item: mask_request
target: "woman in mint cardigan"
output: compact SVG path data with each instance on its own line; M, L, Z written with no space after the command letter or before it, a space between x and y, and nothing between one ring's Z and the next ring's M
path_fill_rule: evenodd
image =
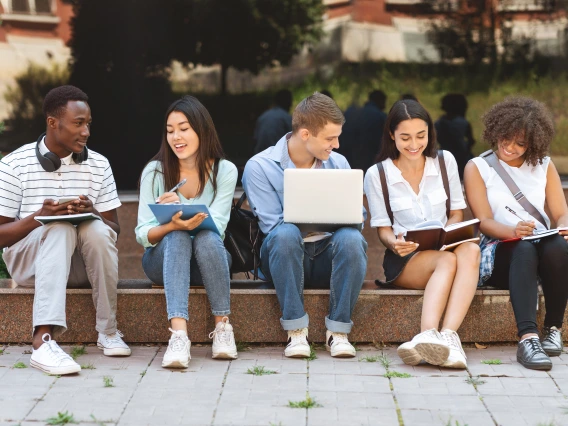
M160 151L147 165L142 173L140 184L140 199L136 232L137 241L146 249L142 261L145 274L154 282L164 285L171 336L168 347L162 362L162 367L185 368L189 364L191 343L187 334L189 282L204 285L215 319L216 329L209 335L213 339L212 358L236 359L237 353L232 326L227 319L230 311L230 257L223 245L224 234L229 218L238 173L235 165L226 160L212 120L207 110L195 97L185 96L168 107ZM170 222L160 225L149 208L150 203L178 203L185 204L203 204L207 207L220 235L210 230L202 230L193 237L188 232L198 227L207 216L202 212L187 220L181 220L181 212L175 214ZM165 192L184 179L186 183L173 192Z

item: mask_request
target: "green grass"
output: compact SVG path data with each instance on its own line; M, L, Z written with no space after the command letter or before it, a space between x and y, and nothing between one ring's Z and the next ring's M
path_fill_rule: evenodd
M82 346L73 346L71 351L70 355L74 360L78 359L76 358L87 353L85 346L84 345Z
M463 424L456 420L452 422L452 417L450 417L447 422L446 425L447 426L468 426L468 424L467 423Z
M3 355L4 354L4 350L6 349L0 349L0 355Z
M380 362L383 367L388 370L392 362L392 361L387 354L383 353L380 353L382 354L378 356L378 362Z
M28 368L27 367L27 365L22 362L18 362L14 364L13 368L20 369Z
M413 376L407 373L402 373L395 371L386 371L388 372L384 374L384 377L389 378L409 378Z
M263 366L255 366L253 367L248 369L246 373L247 374L251 374L257 376L259 376L277 374L277 371L265 369L265 367Z
M474 386L477 386L482 385L486 383L487 382L479 378L479 376L475 377L469 377L465 379L465 382Z
M482 365L483 364L492 365L501 365L502 363L503 362L499 359L489 359L487 360L481 360Z
M103 376L103 379L104 387L114 387L113 377L111 376Z
M97 368L91 363L87 363L89 364L83 364L81 365L81 369L88 370L93 370Z
M311 398L308 392L306 392L306 399L301 401L289 401L289 407L294 408L303 408L307 409L317 407L321 407L321 406L315 399Z
M317 359L317 355L315 346L313 345L315 344L310 344L310 353L309 357L305 358L307 359L305 360L312 361L316 359Z
M64 411L66 412L58 412L56 416L46 419L47 425L64 425L72 423L76 423L78 422L74 420L73 414L69 414L68 411Z
M143 378L145 375L147 370L145 370L141 372L140 374Z
M0 279L6 279L11 278L7 270L7 268L3 259L3 254L0 254Z
M379 355L375 355L377 356L365 356L360 358L359 361L360 362L372 362L370 363L379 362L381 358L381 356Z

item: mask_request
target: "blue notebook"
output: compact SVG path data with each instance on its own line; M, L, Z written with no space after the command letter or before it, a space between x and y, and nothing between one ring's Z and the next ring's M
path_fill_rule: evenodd
M165 224L170 222L172 218L177 212L182 211L182 220L188 220L198 213L205 213L209 215L202 223L202 224L188 233L193 236L203 230L210 230L220 235L219 231L216 226L212 218L206 205L173 204L148 204L151 210L160 224Z

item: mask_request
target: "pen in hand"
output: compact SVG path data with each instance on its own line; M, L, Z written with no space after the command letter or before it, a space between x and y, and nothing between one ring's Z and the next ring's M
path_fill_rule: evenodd
M509 207L507 206L505 206L505 209L511 213L522 221L524 222L528 222L528 221L519 216L516 212ZM534 234L534 229L533 232Z
M183 178L185 179L183 179L171 189L167 192L172 192L172 193L176 191L182 186L186 183L187 179ZM156 203L159 203L159 198L157 198L156 201Z

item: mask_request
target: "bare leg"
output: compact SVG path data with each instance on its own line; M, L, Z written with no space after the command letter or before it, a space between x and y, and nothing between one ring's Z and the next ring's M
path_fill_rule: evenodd
M457 258L457 270L447 305L442 330L447 329L457 331L466 315L476 291L479 277L479 271L480 253L479 246L473 243L463 243L453 251Z
M181 330L186 332L187 335L187 322L184 318L180 318L176 317L175 318L171 318L170 322L171 324L171 328L175 331Z
M455 254L450 252L442 252L431 250L426 250L415 255L410 260L401 274L395 282L397 286L414 289L425 289L423 300L421 320L421 332L433 328L437 330L443 313L446 306L452 285L456 272L457 262L457 258Z

